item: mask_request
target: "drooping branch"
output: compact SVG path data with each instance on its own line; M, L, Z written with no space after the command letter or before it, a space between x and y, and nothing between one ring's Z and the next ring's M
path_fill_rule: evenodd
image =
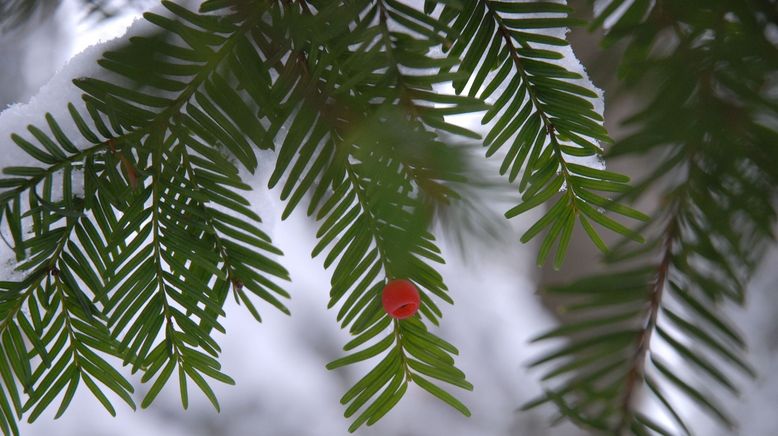
M644 324L639 331L635 341L635 349L629 364L627 374L624 381L623 394L620 407L620 418L616 428L616 434L620 435L625 433L630 427L633 416L634 403L638 392L644 381L646 361L651 348L651 340L657 325L657 319L662 306L664 291L672 265L673 252L678 230L678 216L671 215L670 220L663 233L664 244L661 259L656 269L655 281L652 285L644 316Z

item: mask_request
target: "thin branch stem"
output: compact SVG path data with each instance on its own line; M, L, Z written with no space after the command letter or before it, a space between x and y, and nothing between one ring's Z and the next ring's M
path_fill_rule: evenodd
M18 313L28 298L32 295L34 290L39 286L45 277L54 271L66 244L69 239L71 231L75 226L75 219L70 217L66 230L57 244L51 256L46 262L41 264L30 276L37 276L37 280L33 277L32 282L18 298L17 302L13 308L7 312L4 319L0 320L0 333L1 335L11 322L11 321Z
M576 202L578 198L574 193L574 183L571 182L571 175L568 169L566 160L556 135L556 129L552 121L548 115L544 110L536 91L535 86L532 82L528 73L527 73L509 30L504 24L500 15L492 6L488 0L478 0L483 2L495 22L497 26L497 31L503 39L512 59L517 72L521 78L522 82L526 84L527 94L531 103L538 114L542 122L550 143L556 156L561 169L561 174L570 193L571 202L571 206L575 209L577 214Z
M378 220L371 210L370 203L357 171L349 160L350 153L344 153L343 163L349 182L353 186L358 201L370 228L376 230L372 236L387 278L393 278L391 263L386 253L383 240L380 234ZM329 123L331 127L331 134L334 144L342 146L344 134L339 124L325 103L328 96L325 93L325 89L318 80L315 88L316 98L312 99L320 113ZM398 76L398 85L400 89L402 100L404 85L400 79L401 75L397 64L391 51L391 41L386 22L385 8L383 1L379 0L378 4L381 9L380 17L387 53L393 61L393 66ZM411 381L411 371L405 351L402 345L403 338L398 320L393 320L393 328L396 346L398 350L404 370L406 384ZM298 51L295 57L307 79L311 80L308 68L308 60L305 51ZM409 175L403 163L404 173ZM412 116L417 116L412 110ZM354 118L349 116L349 120Z
M651 288L648 304L645 315L646 319L645 324L638 334L635 342L636 348L630 363L629 368L624 384L625 386L620 408L621 412L619 422L616 428L616 434L621 435L629 429L634 412L633 408L636 395L644 380L646 359L650 349L651 339L656 328L658 315L661 310L662 300L664 290L672 264L673 252L679 224L675 213L663 232L664 244L661 260L656 270L656 279Z
M235 277L233 268L231 264L230 256L228 254L222 238L214 225L214 218L206 204L199 200L195 200L200 205L200 209L205 217L205 223L211 230L214 237L214 241L217 251L220 255L224 263L224 267L231 282L236 291L240 282L239 278ZM186 146L182 144L182 162L191 182L195 185L193 189L198 192L204 192L201 186L196 181L197 177L191 164L190 160L190 156Z

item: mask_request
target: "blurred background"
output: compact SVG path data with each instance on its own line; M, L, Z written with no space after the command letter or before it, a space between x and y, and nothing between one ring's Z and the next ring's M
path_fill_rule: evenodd
M65 416L53 421L54 408L34 422L20 427L23 435L102 436L141 435L205 435L345 436L348 424L338 399L366 369L357 365L330 373L323 365L341 355L340 349L348 339L335 322L335 312L326 310L329 276L319 261L309 258L315 234L311 223L300 213L281 223L278 193L265 190L273 155L263 155L265 164L250 180L254 187L253 204L265 221L265 229L286 255L283 261L292 274L290 318L270 309L262 312L264 322L258 325L247 311L233 303L226 308L225 335L221 336L223 370L235 379L236 386L214 385L223 410L218 414L203 396L191 395L189 411L181 408L177 386L168 386L149 409L134 412L118 401L118 416L113 419L85 389L80 390ZM507 205L495 197L481 213L500 223L500 239L479 231L459 242L445 234L447 227L439 229L447 264L441 270L457 304L447 308L439 334L457 346L461 353L458 363L476 388L472 393L459 393L474 415L467 419L419 389L412 389L394 410L373 427L360 429L356 434L370 436L439 436L578 435L583 433L568 424L549 426L550 408L519 413L519 406L541 392L537 375L524 364L542 350L527 340L555 323L552 304L534 293L548 283L563 282L597 270L597 253L585 236L575 238L562 271L535 268L536 246L519 244L519 236L538 216L528 215L506 222L500 218ZM18 25L0 27L0 109L27 102L70 59L89 46L120 35L154 1L66 0L60 2L41 0ZM778 295L775 291L778 281L778 252L772 249L752 282L746 308L730 314L740 325L751 346L750 360L760 374L758 380L745 382L740 400L728 406L740 420L739 435L775 435L778 428L778 377L772 376L778 361ZM617 90L616 68L619 60L619 46L604 50L599 45L600 36L579 28L570 33L573 48L595 84L606 91L606 124L616 140L623 133L618 122L631 112L635 103ZM609 162L609 167L637 179L645 166L638 160ZM698 417L702 435L724 435L705 416L690 408L685 414ZM136 399L139 404L147 388L135 377ZM586 17L589 1L570 2ZM650 195L637 208L648 211L653 207ZM8 138L1 138L2 147L13 147Z

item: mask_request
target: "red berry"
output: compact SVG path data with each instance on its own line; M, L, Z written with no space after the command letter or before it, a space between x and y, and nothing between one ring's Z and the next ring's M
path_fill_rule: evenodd
M384 288L382 294L382 302L384 310L392 317L398 319L405 319L414 315L418 310L420 303L420 295L415 285L408 280L400 279L389 281Z

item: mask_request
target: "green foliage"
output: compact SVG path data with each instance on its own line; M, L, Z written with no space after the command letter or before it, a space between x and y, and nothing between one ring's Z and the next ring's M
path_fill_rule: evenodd
M338 321L357 337L343 349L363 348L329 365L330 369L383 355L379 363L343 396L347 418L363 408L349 430L374 423L397 403L411 381L468 415L467 407L427 379L432 378L467 389L472 388L449 355L458 353L455 348L432 334L418 320L394 321L381 309L380 295L387 278L407 278L420 287L422 298L420 315L436 325L442 315L434 298L452 303L441 277L427 262L443 263L432 235L428 233L430 204L450 201L453 183L462 178L456 154L440 140L439 131L458 132L456 127L447 123L443 115L464 113L485 108L478 100L435 93L432 85L448 80L423 71L451 63L445 58L429 57L429 50L436 45L434 27L398 3L311 2L317 13L305 6L285 9L285 23L274 40L279 41L289 25L295 34L307 35L288 43L289 56L285 65L281 60L275 68L282 82L294 84L289 91L291 98L282 102L270 128L273 132L287 124L288 130L277 148L278 160L270 181L271 187L286 177L280 195L289 203L282 216L286 217L308 192L313 191L306 211L322 222L312 256L326 252L324 267L333 266L330 308L339 305ZM410 30L419 30L421 36L390 30L386 20L391 16ZM326 27L328 32L309 32ZM435 107L435 103L446 103L444 108Z
M553 402L562 416L591 431L671 434L690 429L664 391L675 388L730 426L733 421L716 401L650 348L660 339L696 371L734 392L737 388L723 362L750 375L742 340L717 307L724 302L743 302L745 284L775 223L776 150L775 102L759 90L776 63L775 46L764 40L765 17L735 1L651 9L652 2L613 0L590 25L616 20L604 40L628 39L622 71L627 84L657 84L647 106L631 119L635 132L612 147L612 156L659 153L656 171L632 188L626 176L591 166L601 158L600 142L611 143L595 104L598 94L580 74L569 69L565 27L579 24L565 4L545 1L425 1L423 11L397 0L205 0L197 13L166 0L163 12L144 14L154 29L132 37L100 59L101 76L73 80L84 93L83 101L69 105L69 121L45 115L45 122L11 138L37 165L4 168L0 196L3 222L12 239L18 275L0 283L0 430L18 435L17 419L35 420L58 397L61 416L82 382L111 413L115 410L103 392L110 389L134 408L133 387L115 368L126 365L150 387L140 406L149 406L176 371L183 407L187 407L191 382L219 409L209 380L233 383L218 365L219 346L214 338L230 294L259 321L265 303L287 314L282 283L290 277L246 196L245 174L259 168L258 148L276 155L268 187L280 190L284 219L301 207L318 225L313 253L332 271L329 307L337 309L337 321L354 336L329 370L369 360L371 367L341 398L352 431L382 419L414 384L467 416L471 412L449 389L474 389L454 362L459 350L432 330L443 321L441 303L454 303L436 266L445 262L430 230L433 220L449 207L465 207L470 168L459 144L482 139L479 134L453 123L449 116L481 112L487 156L502 154L501 174L517 185L519 197L505 216L513 217L547 204L548 209L521 238L524 243L543 233L537 261L542 265L555 247L554 266L562 265L576 223L610 259L633 263L607 274L549 290L574 318L537 339L567 341L533 363L546 366L547 394L527 406ZM417 316L398 322L381 309L382 286L392 278L409 279L420 288L421 306ZM651 218L626 205L659 183L666 174L663 209ZM635 406L643 385L675 420L675 428L665 428ZM676 32L679 42L670 53L654 54L649 46L662 31ZM626 238L609 252L595 224ZM626 218L645 222L637 232L623 223ZM79 135L65 135L64 121L77 127Z
M232 51L233 42L245 35L262 10L251 15L234 14L199 19L201 25L216 27L219 33L184 26L182 22L148 13L149 21L161 23L191 39L188 47L171 44L174 33L135 38L122 50L106 53L101 65L117 74L111 80L121 84L121 75L133 84L125 89L107 81L83 78L74 82L85 91L86 120L72 104L69 111L82 136L76 140L67 137L55 119L47 115L48 133L32 125L28 129L35 143L14 134L13 141L45 167L7 167L2 204L24 279L5 283L0 306L2 335L15 347L3 347L3 372L6 397L2 425L4 433L17 434L14 415L30 410L30 422L64 389L63 412L81 380L112 414L113 408L95 381L99 381L133 406L131 385L113 368L119 361L142 373L142 381L152 383L141 405L148 407L174 371L179 372L182 401L187 406L187 381L194 382L218 408L218 403L205 377L232 384L216 360L220 350L210 331L223 329L218 321L230 290L259 319L251 294L287 312L278 297L289 297L275 279L288 279L288 272L272 258L281 253L258 227L260 220L240 192L248 190L229 151L250 171L256 167L255 153L238 130L227 131L211 128L217 118L227 129L237 120L224 118L224 81L217 69ZM166 6L181 19L198 17L175 5ZM207 43L222 46L208 55L196 51ZM150 65L161 74L139 75L141 64ZM22 406L16 388L18 382L30 399ZM30 368L33 358L40 358L37 366Z
M639 220L649 219L645 215L600 193L623 192L629 189L627 177L576 163L575 159L599 157L601 151L598 141L611 142L592 101L598 95L583 82L581 74L569 70L564 62L567 43L562 37L566 27L580 23L569 15L573 10L563 4L550 2L509 2L478 0L468 2L460 10L449 5L441 13L441 20L451 25L452 31L448 34L449 58L463 60L456 71L467 75L452 83L456 91L484 100L494 98L494 105L483 115L482 124L489 124L489 132L483 141L489 157L508 144L499 173L507 174L510 182L518 181L521 202L506 212L506 217L514 217L550 202L554 203L537 222L524 233L520 241L527 242L545 231L538 255L538 264L542 265L556 244L554 267L559 268L563 261L577 220L593 242L605 252L606 248L592 223L640 241L641 237L607 214L608 212Z
M535 339L546 340L569 337L567 342L532 362L547 368L542 378L549 382L545 396L526 405L531 408L548 401L557 404L560 414L586 428L610 434L691 434L693 429L674 398L684 397L731 430L737 422L712 393L723 391L738 395L735 373L754 375L744 358L746 344L734 325L726 319L722 309L729 303L743 304L747 282L769 242L774 241L776 165L778 134L775 128L778 105L759 91L766 78L776 71L777 47L765 40L763 13L738 2L690 2L682 7L666 5L649 11L649 2L635 1L609 30L606 40L629 38L622 70L629 85L640 84L651 90L646 105L628 120L634 132L611 148L610 157L650 154L660 157L646 178L624 196L631 199L657 188L661 193L660 208L645 229L649 242L639 249L623 243L606 256L613 265L615 271L547 290L568 311L570 322ZM655 55L645 45L663 32L671 32L677 41L672 50ZM647 415L639 405L641 397L651 400L671 422L670 427ZM613 1L593 23L600 24L622 1Z
M13 140L43 167L6 168L2 205L25 279L7 284L4 327L17 330L16 314L24 307L49 322L50 309L38 305L33 286L43 286L47 294L59 289L57 278L69 278L62 292L73 292L90 316L80 321L92 330L100 328L103 336L90 335L90 346L107 341L94 356L96 367L110 367L110 358L118 358L151 385L141 405L147 408L177 369L184 408L188 401L188 381L194 382L218 409L218 403L205 377L232 384L218 368L219 347L210 332L223 330L219 320L230 292L260 320L251 294L287 313L279 297L289 297L274 278L289 279L286 270L272 258L281 253L257 226L260 220L240 192L249 188L240 177L240 168L253 172L258 164L255 148L276 150L278 158L269 186L280 184L285 218L307 197L307 212L322 222L313 256L326 252L325 266L334 265L330 306L340 305L338 318L356 337L345 350L364 349L333 363L333 367L375 357L390 348L376 368L344 396L348 417L364 406L351 429L375 422L395 405L411 381L464 413L468 408L436 384L441 382L467 389L473 388L454 364L455 347L431 333L420 320L392 321L380 308L380 291L388 277L411 278L422 290L421 316L437 325L442 314L435 299L452 303L441 277L430 264L444 262L428 228L434 211L457 198L455 186L465 181L462 153L441 141L443 132L478 136L448 123L443 116L486 109L478 99L438 94L432 86L449 80L424 71L452 64L450 58L429 58L434 32L443 32L399 3L281 3L264 1L228 3L205 2L199 15L166 1L167 15L145 14L159 31L130 38L127 45L106 53L99 62L107 73L98 78L79 78L73 82L84 91L85 119L74 104L69 110L82 138L68 138L52 116L47 116L49 133L30 125L32 140L14 135ZM66 399L72 398L81 378L110 411L114 410L86 373L68 370L62 378L46 378L30 396L31 420L67 385ZM59 354L36 330L24 333L36 348L9 349L8 361L16 367L23 355ZM16 383L36 385L20 368L3 381L16 405ZM119 380L99 380L128 399L131 386L113 370ZM4 414L4 432L16 433L15 418L24 410L20 405ZM396 32L388 27L388 15L396 19L420 34ZM79 355L62 354L60 361L78 367ZM83 178L83 192L73 193L74 173ZM32 370L48 375L46 364Z

